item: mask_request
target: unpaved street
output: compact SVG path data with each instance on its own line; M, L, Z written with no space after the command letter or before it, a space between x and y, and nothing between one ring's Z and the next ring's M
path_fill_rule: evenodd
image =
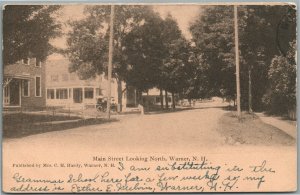
M71 129L38 134L16 139L5 139L3 142L3 155L10 158L22 153L26 155L37 154L43 155L47 154L56 155L62 155L56 151L63 151L64 155L70 153L71 156L75 151L79 153L95 152L102 153L150 153L165 153L174 152L178 153L195 152L204 151L202 152L217 153L227 150L231 152L235 150L246 149L252 150L257 146L251 145L230 146L226 144L226 137L223 137L216 129L218 121L223 114L227 112L219 106L225 106L220 102L213 102L211 103L203 103L195 109L166 113L155 113L144 115L125 115L115 116L119 121L104 124L87 126ZM272 149L271 145L265 149ZM295 148L292 146L287 149ZM262 149L264 147L258 146Z
M94 162L94 157L109 156L118 158L125 155L132 157L147 156L151 155L156 157L173 155L185 157L188 156L204 156L214 163L220 163L223 167L227 164L234 165L238 165L245 168L252 164L259 165L263 162L267 163L268 167L280 171L278 177L272 177L268 174L266 182L266 189L271 189L269 185L275 182L279 184L273 190L279 190L286 186L291 190L295 190L295 182L289 181L296 181L296 145L274 145L270 146L247 144L231 145L226 142L226 138L221 135L217 130L218 120L227 112L218 105L208 103L197 107L196 109L167 113L155 113L144 115L130 115L116 116L119 121L104 124L87 126L78 128L45 133L14 139L5 139L3 142L3 177L7 178L5 185L9 187L12 180L12 175L19 170L25 175L33 175L37 177L47 178L58 174L67 175L71 172L83 171L89 173L98 172L100 169L88 169L68 168L64 169L50 168L35 169L25 168L14 168L12 164L21 163L33 163L50 164L71 163L76 164L81 163ZM252 182L250 186L244 186L246 190L252 190L254 185ZM141 162L137 161L136 166L143 166ZM283 181L281 177L287 177Z
M107 124L95 125L66 130L34 135L17 139L9 139L4 141L4 151L22 148L26 148L28 151L39 148L48 152L63 149L66 151L71 150L96 150L100 152L116 151L121 152L165 152L177 150L177 151L196 150L200 148L209 148L219 146L224 143L224 139L215 130L218 119L226 112L219 108L199 108L194 110L188 110L171 113L166 113L143 115L131 115L118 117L119 121Z

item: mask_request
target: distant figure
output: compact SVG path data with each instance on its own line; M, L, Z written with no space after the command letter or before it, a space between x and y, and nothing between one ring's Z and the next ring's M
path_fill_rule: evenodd
M138 107L141 111L141 114L144 115L144 109L143 105L139 104L138 103Z
M193 107L195 107L196 101L197 100L193 99Z

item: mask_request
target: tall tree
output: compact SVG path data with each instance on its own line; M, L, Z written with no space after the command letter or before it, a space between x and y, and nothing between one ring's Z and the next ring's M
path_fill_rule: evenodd
M148 17L143 25L134 29L126 38L124 44L125 47L124 52L127 59L128 65L128 73L125 80L129 85L134 86L137 90L146 92L149 89L159 85L160 77L160 69L162 62L165 57L167 50L163 43L162 30L163 22L159 15L156 14L151 17Z
M191 65L189 61L190 50L190 46L189 42L182 37L183 38L181 38L177 40L173 40L168 47L168 57L165 59L162 67L163 71L162 71L164 78L164 84L165 90L171 92L173 101L172 104L173 108L175 108L175 94L181 93L190 83L188 82L190 78L191 77L190 72Z
M190 101L192 100L190 99L206 98L210 97L213 93L214 89L212 89L210 85L208 76L208 72L210 68L208 64L204 61L202 55L198 52L196 47L191 47L191 49L189 57L189 65L186 70L187 74L189 75L187 81L186 79L187 84L185 88L183 90L181 94L182 98L186 98ZM224 97L226 93L224 91Z
M60 23L55 19L61 6L53 5L6 5L3 11L3 47L4 45L3 53L4 65L8 65L25 58L31 57L35 57L41 60L45 60L53 48L49 42L50 39L54 38L60 34L61 27Z
M110 12L109 5L96 5L91 6L87 6L84 11L86 18L79 21L74 21L70 23L72 29L68 36L68 48L67 52L71 61L70 71L77 72L83 78L88 78L93 77L106 71L107 67L107 60L108 44L109 20ZM124 81L128 73L128 66L127 59L124 54L125 47L124 46L124 42L125 38L135 27L143 25L146 19L150 15L154 13L149 6L131 5L120 5L115 7L114 38L113 74L113 77L117 79L118 87L118 101L122 109L122 94L124 90L122 87L122 81Z
M268 82L268 73L272 58L276 55L281 55L285 56L289 47L289 42L295 38L295 22L289 22L290 19L295 18L295 9L289 5L284 6L240 6L239 18L241 18L240 27L241 34L240 38L241 46L241 54L243 58L241 65L242 68L241 73L242 75L241 80L243 92L242 93L242 97L244 108L253 103L253 108L257 110L262 108L262 98L266 91L269 87ZM263 85L260 83L266 83ZM251 90L252 88L256 90Z
M268 77L270 82L270 87L267 91L263 99L266 106L268 112L275 114L286 114L292 110L296 110L296 63L295 58L296 44L295 40L292 42L290 42L290 48L286 55L287 56L278 55L273 58L268 73Z
M226 98L234 97L235 91L235 78L234 73L235 71L234 56L233 21L233 6L208 6L203 8L203 13L193 22L190 28L193 37L192 41L196 44L194 49L195 55L194 60L200 67L196 69L199 74L195 79L194 83L198 85L193 87L196 89L203 89L200 91L207 91L207 94L211 96L216 95L220 95L221 90Z
M183 90L187 84L188 79L190 75L187 72L189 65L190 45L188 41L184 38L176 20L170 15L167 15L163 22L162 40L166 51L160 71L161 72L160 81L157 86L161 89L165 89L167 95L167 92L171 92L172 98L172 105L175 109L175 93L179 93L183 91ZM167 106L168 98L166 94L166 104Z

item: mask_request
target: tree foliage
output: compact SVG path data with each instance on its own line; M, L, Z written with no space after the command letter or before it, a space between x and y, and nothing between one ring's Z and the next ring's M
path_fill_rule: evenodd
M4 63L5 65L13 63L24 58L35 57L40 59L44 61L53 48L48 41L53 38L54 38L60 34L61 25L59 23L56 19L60 6L54 5L6 5L3 11L3 47L4 45L3 55Z
M135 29L128 35L124 44L125 48L124 51L128 61L128 73L126 79L125 79L128 84L136 88L141 91L146 91L151 88L157 86L159 83L161 74L159 70L165 57L166 53L166 48L164 47L162 33L163 22L161 18L157 15L153 15L152 17L148 17L143 25Z
M162 88L174 92L179 92L186 82L188 76L185 70L188 66L189 52L189 45L188 41L184 39L176 21L169 15L163 19L148 6L127 6L116 6L114 30L114 40L113 75L120 81L125 81L127 85L134 87L141 91L146 91L151 88L156 87ZM70 23L72 29L68 36L68 48L67 52L71 61L70 71L79 73L80 77L84 79L106 72L107 66L108 38L110 6L87 6L85 10L86 18L79 21L74 21Z
M190 28L196 48L194 51L197 57L198 65L203 67L197 69L201 72L202 77L197 77L198 81L196 83L208 86L202 86L203 89L210 89L210 91L206 91L209 96L218 95L221 89L225 90L227 96L233 95L235 87L234 73L234 69L233 34L233 10L232 6L209 6L204 9L202 14L194 21ZM204 77L207 82L203 82L203 75Z
M67 53L72 63L69 69L73 72L77 71L82 78L87 78L95 76L104 72L107 68L108 42L109 29L110 7L109 5L95 5L91 6L86 6L84 12L86 18L78 21L70 21L71 30L68 34L67 43L68 46ZM121 5L119 6L115 6L114 33L114 37L113 76L118 79L123 80L126 75L127 65L126 60L123 54L124 48L124 40L128 33L130 33L132 29L143 24L148 12L152 12L147 6L131 5Z
M164 89L168 91L173 93L177 93L182 92L184 88L188 85L188 80L190 76L188 73L190 66L189 60L190 50L190 43L184 38L176 20L170 15L168 15L163 22L162 41L165 48L165 56L163 60L162 66L160 68L161 75L160 76L160 82L158 85L159 88Z
M72 72L77 72L82 79L86 79L107 72L107 65L109 30L110 9L110 5L94 5L90 6L86 6L84 12L87 18L77 21L70 22L71 30L68 34L67 43L68 47L67 52L71 62L69 69ZM115 6L114 25L114 38L113 45L114 49L113 58L113 77L117 79L118 87L118 101L122 106L122 95L123 91L121 82L126 80L128 77L128 61L126 56L124 53L126 36L135 28L143 25L146 19L150 17L153 13L149 6L135 5L120 5Z
M296 105L296 67L295 54L296 46L295 41L290 43L291 47L286 56L275 56L272 60L268 73L268 77L270 82L270 89L266 93L263 98L265 104L268 111L272 113L279 114L286 113L290 110L295 109Z
M158 15L153 15L153 18L149 17L142 26L135 28L127 37L124 51L128 59L129 66L128 75L126 82L131 85L142 91L146 91L152 87L156 87L167 92L171 92L174 97L174 93L183 93L184 89L187 88L191 70L191 66L189 61L190 55L190 44L183 36L181 31L178 26L177 21L169 14L164 20Z
M295 22L291 22L291 18L295 18L295 9L291 6L251 6L238 6L238 23L240 56L241 92L242 105L245 107L248 103L248 83L249 79L248 74L249 69L252 70L250 78L254 89L252 94L254 105L254 109L258 109L262 107L262 98L268 87L268 73L272 58L276 55L284 55L284 50L288 47L285 45L295 37ZM201 56L203 63L199 65L207 68L205 74L208 80L207 84L209 89L212 89L212 95L221 95L233 98L235 97L235 69L233 13L233 6L207 6L191 26L191 30L196 48L196 55Z

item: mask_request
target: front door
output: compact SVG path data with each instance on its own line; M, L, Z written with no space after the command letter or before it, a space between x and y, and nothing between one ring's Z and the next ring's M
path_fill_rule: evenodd
M83 97L83 92L82 88L74 88L73 91L73 99L74 103L82 103Z
M20 81L18 80L13 79L9 84L9 105L14 106L19 106L20 104Z

